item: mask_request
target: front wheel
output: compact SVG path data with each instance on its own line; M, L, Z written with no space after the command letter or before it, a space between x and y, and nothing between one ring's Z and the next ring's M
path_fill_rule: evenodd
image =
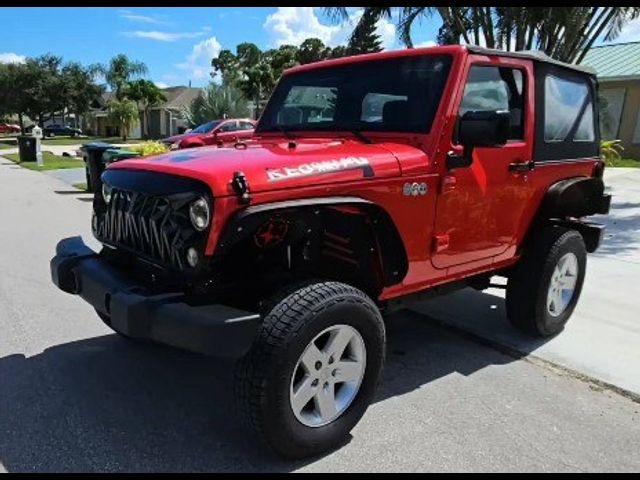
M250 352L237 364L235 392L238 411L247 426L262 437L277 452L290 457L299 458L321 453L339 445L358 422L373 399L383 366L385 353L385 330L379 310L369 297L356 288L336 282L322 282L308 285L280 296L267 313L260 333Z
M557 226L550 226L534 239L509 278L507 287L506 300L507 315L512 324L524 332L537 337L549 337L559 334L564 328L575 308L581 293L586 270L586 248L582 236L576 231Z

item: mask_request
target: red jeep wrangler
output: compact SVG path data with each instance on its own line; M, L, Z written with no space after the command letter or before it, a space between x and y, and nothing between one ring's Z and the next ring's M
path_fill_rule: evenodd
M235 393L239 410L248 425L280 453L299 458L335 447L359 421L373 398L385 359L385 326L381 313L411 300L467 286L486 288L492 275L507 277L506 307L509 321L528 334L546 337L560 333L576 306L585 276L586 254L597 249L604 228L583 218L609 212L610 196L604 194L603 165L599 158L597 86L594 74L578 66L560 63L535 53L510 53L473 47L447 46L363 55L296 67L284 73L256 128L255 140L224 148L206 147L115 163L103 173L104 190L94 196L93 233L104 246L97 254L76 237L61 241L51 262L52 281L63 291L82 296L108 326L128 338L149 340L207 354L238 358Z

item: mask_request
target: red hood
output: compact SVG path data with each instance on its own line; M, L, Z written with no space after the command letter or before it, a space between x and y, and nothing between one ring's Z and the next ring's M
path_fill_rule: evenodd
M289 148L288 141L263 142L251 144L246 149L210 147L180 150L146 158L125 160L112 164L109 168L145 170L161 172L198 179L207 183L215 196L230 195L234 193L230 185L234 172L239 171L244 173L252 192L257 192L284 188L314 186L320 184L398 176L401 172L398 160L392 151L415 155L416 149L402 145L390 143L365 144L351 140L305 139L298 141L296 148Z

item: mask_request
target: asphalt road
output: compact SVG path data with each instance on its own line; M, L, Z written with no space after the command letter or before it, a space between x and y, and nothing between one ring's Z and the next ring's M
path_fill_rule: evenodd
M95 245L90 235L88 195L78 193L52 176L28 171L0 158L0 471L331 471L636 471L640 469L640 405L616 393L539 364L500 353L438 324L429 315L405 311L398 313L389 331L388 363L377 399L341 450L302 462L286 462L270 454L239 428L231 412L231 364L160 347L132 344L112 334L102 325L90 307L78 299L57 290L50 282L48 264L58 239L78 233Z

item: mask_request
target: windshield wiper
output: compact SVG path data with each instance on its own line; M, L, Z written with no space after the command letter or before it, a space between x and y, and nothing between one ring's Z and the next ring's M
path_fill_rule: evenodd
M366 136L360 131L359 130L349 129L350 134L351 133L359 139L364 143L367 144L371 144L373 143L371 139L370 139Z

